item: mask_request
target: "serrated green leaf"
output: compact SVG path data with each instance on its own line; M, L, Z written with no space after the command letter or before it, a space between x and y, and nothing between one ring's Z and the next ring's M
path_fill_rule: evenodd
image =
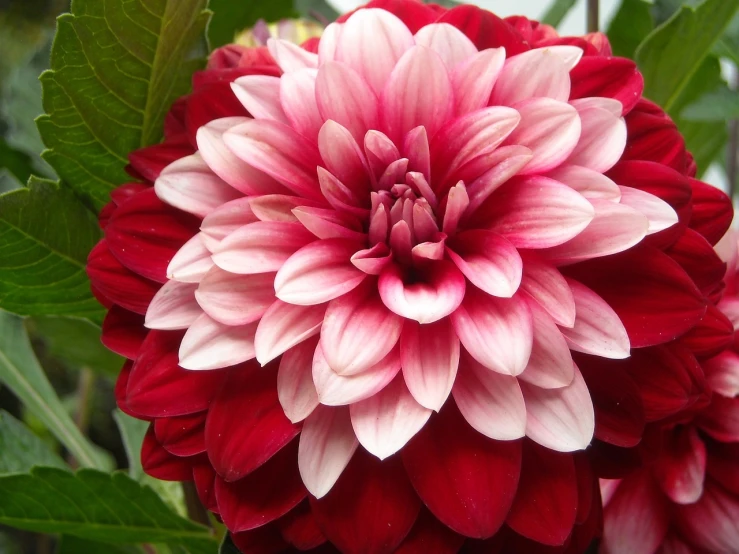
M56 467L62 469L67 469L66 464L58 455L51 451L49 447L45 442L30 431L26 426L4 410L0 410L0 474L19 473L27 472L35 465Z
M101 328L85 319L68 317L46 316L38 316L26 320L32 336L41 338L51 356L60 360L68 366L78 369L87 368L98 374L116 378L125 360L107 349L101 342Z
M73 0L70 14L59 16L51 57L51 69L41 75L45 114L36 121L47 149L42 156L88 205L99 210L107 201L110 190L130 179L124 171L128 154L135 149L158 142L162 133L162 122L172 102L189 90L191 74L203 64L200 59L190 59L193 48L203 31L209 15L204 9L206 0Z
M112 545L96 541L92 541L72 536L63 536L60 541L56 554L143 554L144 552L140 547L127 545Z
M75 457L82 466L94 467L107 470L108 465L106 457L81 434L67 413L39 364L32 350L26 331L20 318L4 312L0 312L0 382L7 386L32 413L41 420L54 435Z
M607 34L615 56L633 58L638 47L654 28L654 22L651 12L652 4L646 0L623 0L618 10L609 24Z
M731 90L726 86L722 86L716 90L708 93L686 107L681 114L682 119L690 121L719 121L724 122L730 119L739 119L739 92Z
M144 437L149 426L148 422L136 419L126 414L118 409L113 410L113 417L119 430L129 463L129 475L136 480L140 480L144 474L141 463L140 458L141 447Z
M208 7L213 13L206 30L209 47L214 49L234 41L235 36L242 31L251 27L260 19L270 22L297 17L297 12L294 7L294 0L273 0L267 3L250 1L246 2L235 2L231 0L209 0Z
M32 178L27 187L0 195L0 308L21 315L64 315L81 317L100 322L105 312L92 295L85 268L88 253L100 237L100 231L94 216L67 190L50 181Z
M540 21L556 28L560 25L569 12L576 4L578 0L553 0L550 6L542 17Z
M216 542L207 528L174 514L153 491L120 472L109 474L93 470L81 470L74 474L53 468L34 468L31 473L0 477L0 524L31 531L66 534L90 540L116 544L151 543L155 542L182 544L192 553L212 554L216 547Z
M652 32L636 51L636 59L645 79L645 89L644 96L656 102L670 113L675 103L698 69L739 8L739 0L707 0L695 8L684 6L666 22Z

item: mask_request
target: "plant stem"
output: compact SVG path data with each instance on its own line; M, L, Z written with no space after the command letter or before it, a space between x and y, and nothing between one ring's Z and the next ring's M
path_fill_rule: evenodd
M184 495L185 503L189 519L206 526L210 527L210 522L207 511L200 501L197 491L193 482L187 481L182 483L182 487Z
M599 31L599 0L587 0L587 31L590 33Z
M91 369L84 367L80 372L77 390L77 409L74 415L74 420L75 424L82 434L86 436L90 421L91 405L91 400L95 382L95 374ZM70 459L69 463L75 470L79 465L76 459Z

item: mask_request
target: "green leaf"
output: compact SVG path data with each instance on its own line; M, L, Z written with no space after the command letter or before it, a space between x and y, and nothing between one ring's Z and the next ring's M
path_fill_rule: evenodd
M739 66L739 12L734 17L726 31L716 44L714 48L714 53L719 56L730 59L735 65Z
M82 435L68 415L33 353L22 319L0 311L0 379L35 416L39 418L54 435L75 457L82 466L108 469L107 458Z
M138 546L123 546L107 544L101 542L88 540L72 536L63 536L59 544L56 554L143 554L144 551Z
M67 315L81 317L100 322L105 311L92 295L85 269L86 260L89 252L99 239L100 231L94 216L67 190L50 181L32 178L27 187L0 195L0 308L21 315Z
M554 0L546 13L542 16L541 21L556 28L560 25L569 12L576 4L578 0Z
M240 554L240 550L236 546L231 538L230 533L227 533L224 538L220 546L218 554Z
M707 0L696 8L684 6L669 20L650 34L637 50L636 55L637 62L645 78L646 86L644 95L657 103L670 113L677 99L688 84L715 43L729 23L732 17L739 7L739 0Z
M337 19L341 15L325 0L294 0L295 10L303 17L313 19L317 19L324 23L328 23ZM443 0L437 3L450 8L457 4L449 0L445 3Z
M270 22L296 17L293 0L272 0L268 2L220 0L210 0L208 6L213 13L207 27L207 35L209 47L213 49L232 42L237 34L251 27L260 19Z
M629 58L633 58L638 47L654 28L654 22L651 13L652 4L646 0L623 0L619 8L610 23L607 32L608 37L615 55Z
M118 409L113 410L113 417L119 430L129 463L129 473L130 477L136 480L140 480L144 475L140 459L140 452L143 439L149 426L148 422L136 419L126 414Z
M0 410L0 474L28 472L32 467L38 465L49 466L66 469L67 467L63 460L51 450L45 442L30 431L26 426L4 410Z
M204 9L206 0L73 0L70 14L61 15L57 21L57 32L51 52L51 69L41 74L45 114L36 121L47 149L43 157L87 204L99 210L107 201L110 190L130 179L124 170L130 151L158 142L162 133L162 124L169 107L176 98L188 92L192 73L203 65L201 59L189 59L210 15Z
M191 553L213 554L217 543L207 528L174 514L153 491L120 472L109 474L93 470L83 469L74 474L54 468L34 468L31 473L0 477L0 524L30 531L67 534L90 540L116 544L147 543L171 543L185 545Z
M696 101L686 107L681 114L681 118L685 120L696 121L719 121L724 122L730 119L739 119L739 92L733 91L726 86L723 86L718 89L703 96Z
M75 369L87 368L96 373L116 378L125 360L107 349L101 342L101 328L85 319L67 317L45 316L37 316L26 321L33 336L38 334L43 341L50 355L62 361L67 365Z
M0 172L7 170L17 181L21 185L25 184L29 179L33 172L33 161L30 155L18 149L11 147L4 138L0 137ZM1 190L0 192L6 192Z

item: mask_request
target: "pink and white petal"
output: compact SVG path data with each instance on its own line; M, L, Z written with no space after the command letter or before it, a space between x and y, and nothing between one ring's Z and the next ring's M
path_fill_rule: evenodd
M460 116L483 108L488 106L491 93L505 62L506 57L505 48L493 48L478 52L465 62L455 67L451 74L452 85L455 92L455 115Z
M351 263L351 258L361 247L358 242L344 239L326 239L313 242L294 253L282 266L278 272L274 284L277 297L285 302L300 305L314 305L330 301L351 291L365 279L366 275Z
M621 189L616 183L601 173L585 167L573 165L563 165L549 172L546 176L550 178L565 184L577 191L584 197L588 199L600 199L618 202L621 197Z
M421 125L425 127L429 137L433 137L451 115L453 110L454 95L448 73L441 58L427 47L415 46L404 54L391 74L381 97L381 109L383 125L388 136L399 142L411 130Z
M457 309L464 298L466 285L464 275L450 262L441 260L433 262L423 276L423 281L406 284L401 269L395 264L388 265L381 274L378 285L379 292L383 302L389 309L399 315L423 324L433 323L449 315Z
M643 214L648 220L649 224L647 235L653 234L659 232L675 225L678 221L678 216L674 209L666 202L660 198L647 192L635 188L620 186L621 197L620 203L628 206Z
M318 133L324 121L320 114L315 92L318 70L309 68L283 75L280 80L280 99L286 118L294 129L308 140L313 141L317 139Z
M280 99L280 78L266 75L246 75L237 79L231 83L231 87L236 97L254 119L269 119L288 124L288 120L282 107Z
M521 284L521 288L542 307L543 307L558 325L566 327L573 327L576 316L576 308L573 294L567 282L558 269L552 265L544 262L532 253L525 253L523 257L523 276Z
M381 391L371 397L350 406L350 411L352 426L361 445L370 453L383 460L401 450L426 423L433 412L417 403L409 391L402 377L398 376Z
M378 9L363 9L355 12L344 24L338 37L334 59L345 63L362 76L377 96L381 95L393 69L406 51L413 47L414 41L412 34L401 20L386 10Z
M493 296L509 298L513 296L518 289L521 282L523 269L523 262L516 248L507 240L501 236L489 231L481 230L473 230L459 233L447 249L448 256L473 285Z
M571 188L554 180L539 176L531 176L511 181L500 187L476 213L474 220L486 225L488 229L503 236L518 248L542 249L566 243L584 231L592 223L596 213L592 204Z
M480 363L491 370L507 375L520 375L528 363L533 343L533 322L531 312L525 299L519 295L509 299L495 298L481 292L468 291L463 303L450 317L456 333L465 349Z
M521 120L518 126L510 135L507 140L507 144L516 144L528 147L533 153L533 158L521 172L525 174L536 174L550 171L568 159L579 143L581 132L581 122L577 110L568 104L549 98L534 98L515 105L516 110L520 113ZM577 163L573 161L568 163Z
M426 186L417 190L434 208L436 204L436 199L428 184L431 170L430 149L428 134L425 127L420 126L413 129L407 133L404 139L403 148L404 154L408 161L408 171L412 174L416 174L415 181L423 181L417 176L422 176ZM406 184L411 185L408 181Z
M627 134L626 124L624 119L605 109L596 107L584 109L578 112L582 126L579 143L566 162L570 165L580 165L594 170L603 173L612 168L621 157L626 146Z
M330 209L305 206L301 206L293 209L293 214L303 226L315 235L318 239L328 239L335 238L348 239L356 241L361 241L365 239L366 235L361 230L361 225L357 219L349 214L347 214Z
M324 30L321 36L318 50L319 62L319 66L325 64L326 62L335 60L336 56L336 51L341 33L344 27L343 23L337 23L335 22L328 25Z
M392 253L385 243L379 243L371 248L358 251L350 258L353 265L368 275L380 275L388 264L392 263Z
M235 365L255 358L254 339L257 327L256 322L241 326L230 326L215 321L206 314L202 314L198 317L185 334L182 340L179 351L179 365L185 369L196 370L206 370L223 368Z
M319 166L317 169L318 180L321 193L325 199L332 207L338 211L345 212L364 219L369 216L370 210L364 207L364 203L360 197L354 193L330 172Z
M443 320L423 326L413 321L405 321L400 342L400 353L404 380L411 394L421 406L438 412L446 401L452 389L458 370L460 355L460 342L449 320Z
M167 276L169 279L186 283L198 283L207 272L213 267L214 263L211 257L211 252L206 248L204 232L196 235L181 247L170 262L167 268Z
M465 352L460 362L460 368L452 392L457 406L467 422L476 430L485 436L497 440L514 440L522 438L526 432L526 408L523 395L516 377L495 372L482 365Z
M155 190L158 197L168 204L192 214L203 217L221 205L243 195L212 172L199 153L189 156L177 160L164 168L155 183Z
M699 500L703 493L707 458L706 447L695 427L683 427L675 429L666 436L660 456L656 462L654 474L657 481L665 494L674 502L678 504L691 504Z
M400 158L389 165L381 175L378 180L376 190L391 190L397 183L402 183L408 170L409 160L406 158Z
M199 285L195 283L183 283L170 280L156 293L147 310L145 320L145 326L150 329L169 330L186 329L203 313L195 300L195 291Z
M253 214L250 204L250 198L246 197L233 200L221 206L206 216L201 225L201 232L199 235L206 248L211 252L215 251L222 240L240 228L250 223L258 222L258 218Z
M225 271L218 267L213 267L203 279L195 293L195 297L202 310L212 318L221 323L234 326L243 325L259 320L266 311L275 300L273 284L275 273L264 273L249 275L236 274Z
M262 317L256 332L255 341L256 358L263 366L285 352L320 332L326 310L326 305L308 306L297 306L276 300L267 310Z
M542 256L553 263L560 265L569 264L589 259L602 257L625 251L642 241L647 234L649 226L649 222L646 216L627 205L601 199L591 199L590 201L595 211L595 217L583 231L567 242L541 252Z
M414 36L415 44L427 47L439 55L450 72L458 65L466 61L473 56L477 54L478 50L469 38L457 28L447 23L437 23L422 27Z
M437 233L434 241L429 241L418 244L412 248L412 257L415 263L422 263L425 261L434 260L438 261L443 259L446 252L446 248L445 245L447 237L444 233Z
M313 382L312 371L312 361L318 338L306 340L285 352L281 359L277 376L277 390L279 402L288 418L293 423L298 423L308 417L316 408L319 404L318 396Z
M340 376L331 369L324 357L320 343L314 353L312 370L314 382L321 404L332 406L349 405L368 398L381 391L397 376L401 368L399 349L395 349L376 365L364 372L353 376Z
M371 130L365 135L364 142L365 153L371 169L376 179L379 179L389 165L401 158L400 152L393 142L383 133L375 130Z
M533 318L534 337L532 351L528 364L519 378L531 384L541 388L559 388L569 385L574 377L574 365L568 344L554 321L547 313L534 299L528 302Z
M258 221L243 226L223 239L213 255L213 261L221 268L232 273L247 274L261 273L278 271L289 258L298 250L313 241L316 238L299 223L269 222Z
M293 211L296 207L309 206L313 207L322 206L326 204L305 199L295 196L272 194L270 195L261 195L250 198L250 207L255 216L261 221L282 222L297 222L298 220Z
M377 128L379 105L377 96L370 88L362 76L347 65L337 62L328 62L320 67L316 83L315 95L320 114L324 121L333 120L349 130L357 142L362 142L368 130Z
M590 289L575 280L567 279L568 284L574 298L576 309L576 319L572 328L559 328L572 350L610 359L624 359L630 357L630 342L625 327L614 310L603 299Z
M351 459L359 444L352 428L349 409L344 407L336 407L318 406L305 421L302 428L298 452L298 466L303 483L311 494L317 498L322 498L330 491Z
M364 197L370 190L370 181L369 168L365 161L363 153L350 131L335 121L329 120L322 127L319 133L318 144L323 163L328 170L333 175L358 197Z
M533 157L533 153L528 148L517 145L498 147L494 152L480 157L465 165L460 172L464 176L468 171L475 176L471 184L467 188L470 202L465 215L470 216L501 186L521 171Z
M739 540L739 529L737 525L739 518L739 502L735 494L731 493L716 483L707 483L705 492L698 502L678 507L676 520L683 535L693 544L699 545L704 552L735 553Z
M442 230L445 234L450 235L456 232L458 225L469 205L469 197L464 183L460 181L458 184L451 188L447 196L447 201L444 213L444 218L442 224Z
M285 188L271 177L240 159L226 146L223 137L227 131L249 120L249 118L237 117L230 117L212 121L198 129L196 137L199 153L212 171L232 187L246 195L266 194L286 192Z
M365 282L350 292L330 302L325 315L321 333L321 345L324 356L331 369L339 375L348 376L363 372L380 362L396 345L400 337L403 326L403 319L386 308L380 299L374 282Z
M526 436L544 447L561 452L571 452L585 449L591 442L594 432L595 420L593 404L586 384L579 371L576 367L573 381L566 387L554 389L545 389L523 381L519 381L526 405L527 416L526 425Z
M720 354L706 361L701 364L705 371L708 384L712 390L721 395L730 398L739 396L739 354L732 351L725 351Z
M267 43L269 51L273 58L284 73L289 73L307 68L316 68L318 65L318 55L312 53L289 41L275 38L270 38Z
M623 113L623 105L620 101L613 98L601 97L587 97L569 101L578 111L580 111L592 108L599 108L611 112L616 117L620 117Z
M536 48L507 59L494 87L490 100L490 105L504 105L509 106L532 98L541 97L551 98L558 101L565 102L569 99L570 91L570 78L569 71L563 59L556 51L557 47L552 48ZM566 46L558 48L567 48L582 51L574 47Z

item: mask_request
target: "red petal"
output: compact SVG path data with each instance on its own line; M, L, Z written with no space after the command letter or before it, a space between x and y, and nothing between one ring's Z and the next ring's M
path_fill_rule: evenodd
M449 10L436 23L448 23L458 28L474 43L478 50L482 50L490 48L505 47L507 56L510 57L529 50L530 46L514 28L506 22L489 11L470 5L462 5Z
M144 325L144 317L114 304L108 312L103 322L101 340L104 345L113 352L130 359L135 359L148 332Z
M143 180L153 183L165 167L178 159L185 157L194 153L195 149L186 138L182 137L181 139L173 141L169 141L137 150L129 154L130 167L126 169L130 172L132 171Z
M464 542L465 538L453 532L440 522L426 509L422 509L415 524L408 535L394 554L456 554Z
M575 453L573 457L575 464L575 473L577 478L578 500L576 520L576 524L583 524L590 518L594 503L600 503L600 498L593 492L599 490L599 482L594 472L591 464L585 452Z
M128 408L126 397L126 391L133 362L128 359L124 364L119 374L115 384L114 394L116 399L116 403L123 412L133 417L140 419L147 419L142 416L140 416Z
M214 399L207 417L205 437L209 458L217 473L226 481L235 481L251 473L275 455L300 432L300 426L292 424L285 415L278 399L276 382L277 376L276 367L261 368L251 363L248 368L231 371L222 389Z
M359 449L337 482L328 494L320 500L310 497L311 507L321 529L331 542L344 554L362 554L367 553L388 554L393 553L412 527L420 510L420 502L413 490L398 457L392 457L382 462Z
M718 354L733 343L734 335L734 330L732 322L713 304L709 304L706 314L702 320L692 329L680 339L680 343L691 350L697 356L703 358L711 357Z
M475 431L467 424L455 406L448 402L446 407L429 421L419 433L402 451L402 457L412 483L426 505L436 517L453 530L468 537L487 538L493 535L503 523L513 502L517 487L521 464L521 441L502 442L488 439Z
M698 424L704 431L717 440L724 442L739 442L739 398L727 398L714 393L710 407L703 412L698 420Z
M704 294L708 295L717 288L721 286L726 270L726 264L719 257L707 240L699 233L691 229L686 229L680 238L670 248L665 251L672 259L679 263L692 279L696 285Z
M737 471L737 462L739 459L739 443L720 443L709 440L707 442L708 450L707 473L711 478L719 483L726 489L736 495L739 495L739 471Z
M674 123L658 106L647 100L642 99L626 118L628 133L627 145L622 160L644 160L656 162L668 166L685 175L687 167L687 157L685 147L685 141Z
M206 457L199 457L199 462L193 466L193 478L199 498L204 507L209 511L218 512L218 507L215 495L215 484L216 474Z
M438 16L437 11L438 6L427 6L420 2L401 0L373 0L361 8L375 8L382 9L391 13L400 19L409 29L414 34L418 32L421 28L435 22ZM336 22L343 23L355 12L350 12L340 17Z
M720 240L730 227L733 219L733 208L730 198L721 190L704 182L694 179L689 180L693 193L693 213L690 223L690 227L705 237L710 244L714 245Z
M229 530L236 532L251 530L269 523L286 514L306 497L307 493L299 474L297 460L298 440L283 448L265 464L241 480L233 482L228 482L217 476L215 489L220 514Z
M579 63L570 73L572 87L570 99L578 99L588 97L609 97L620 101L623 105L623 113L627 115L634 107L640 98L644 88L644 81L634 62L624 58L592 56L582 57Z
M192 480L192 465L187 458L183 458L172 455L166 450L162 446L157 440L154 431L154 426L150 425L143 442L141 450L141 461L143 468L147 474L157 479L167 481L188 481Z
M563 544L569 535L575 522L578 503L578 489L574 463L572 455L554 452L527 440L523 445L523 454L520 479L516 496L506 522L517 533L541 543L554 546Z
M695 427L680 427L667 434L662 452L656 463L653 473L664 493L674 502L680 504L688 504L698 501L703 492L703 488L706 470L706 448Z
M196 135L198 129L213 120L226 117L248 116L248 113L232 91L230 80L204 84L191 94L188 100L185 119L189 138L192 145L197 144ZM250 73L243 70L235 70L234 78Z
M170 453L177 456L192 456L205 452L205 440L204 436L206 411L190 415L155 419L154 430L158 441Z
M309 502L306 500L299 505L275 523L279 529L283 539L301 551L313 549L326 542L326 538L323 534L318 526L316 519L311 510Z
M231 538L234 543L242 554L276 554L284 552L288 546L282 538L276 527L272 525L268 525L249 531L232 534Z

